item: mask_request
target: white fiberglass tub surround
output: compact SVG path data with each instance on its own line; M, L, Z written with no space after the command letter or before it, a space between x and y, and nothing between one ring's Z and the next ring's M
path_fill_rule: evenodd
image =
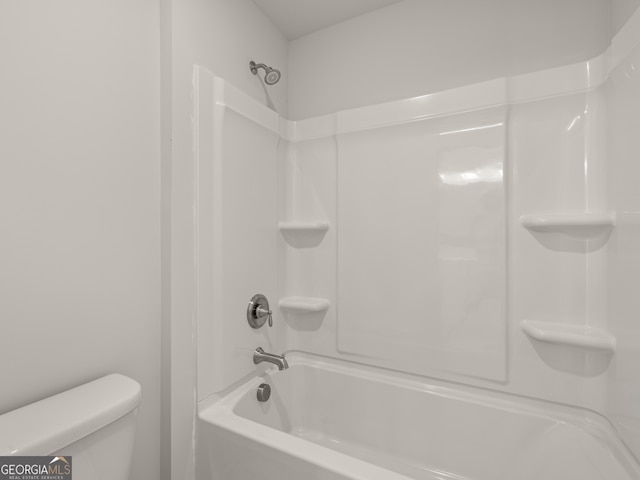
M335 479L380 480L442 480L446 479L469 480L630 480L640 478L640 471L606 420L588 412L481 390L453 386L365 366L294 353L288 356L290 369L280 372L270 367L266 373L252 378L222 397L214 397L201 406L201 435L205 448L216 453L208 459L213 479L236 480L255 478L266 480ZM272 387L271 398L263 404L256 399L256 389L263 382Z
M198 479L305 479L630 480L640 478L640 419L637 408L638 343L635 297L628 289L637 275L638 198L633 176L637 110L631 107L640 96L640 16L638 12L604 53L590 61L294 122L285 120L222 79L198 68L194 78L197 169L197 311L199 432ZM253 330L241 315L246 302L256 293L266 294L274 310L274 327ZM286 355L292 368L278 373L253 364L252 353L259 346L272 353L305 352ZM257 402L256 389L263 381L273 386L272 398L265 404Z

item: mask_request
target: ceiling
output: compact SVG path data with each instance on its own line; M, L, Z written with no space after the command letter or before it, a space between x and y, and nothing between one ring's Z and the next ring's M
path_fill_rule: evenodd
M397 3L403 0L252 0L288 39L292 40L351 18Z

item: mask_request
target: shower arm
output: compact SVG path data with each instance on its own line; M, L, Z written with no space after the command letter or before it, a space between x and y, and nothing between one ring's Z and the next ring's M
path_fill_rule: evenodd
M261 68L265 70L265 72L268 72L273 69L262 63L258 64L255 63L255 61L251 61L250 64L250 69L253 74L256 75L259 68Z

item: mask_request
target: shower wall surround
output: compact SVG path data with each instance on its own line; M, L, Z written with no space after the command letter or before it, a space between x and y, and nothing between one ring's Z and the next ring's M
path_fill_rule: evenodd
M602 372L610 365L611 352L547 346L524 334L521 321L554 322L566 329L606 328L603 291L589 291L598 276L604 274L602 245L609 231L596 231L593 239L559 232L540 233L523 227L521 217L566 213L573 215L605 211L602 175L595 175L602 161L601 95L596 92L569 93L589 87L582 75L583 64L526 76L497 80L413 99L343 112L295 124L296 135L283 176L286 194L281 215L287 223L312 224L327 222L330 227L317 247L301 249L281 240L280 264L285 266L280 297L327 298L332 306L324 313L282 311L287 323L285 348L336 356L394 369L505 390L602 410ZM573 77L579 84L563 85L564 79ZM590 63L593 70L602 59Z
M502 106L338 134L338 217L335 226L338 238L337 350L343 353L375 359L394 369L422 374L443 371L500 381L506 380L506 208L504 177L506 134L506 108Z
M196 239L194 229L195 170L193 120L193 64L205 65L255 99L264 99L264 87L249 71L249 61L254 58L279 67L284 78L269 90L272 100L280 112L287 112L288 44L286 39L251 0L193 0L163 1L169 8L167 50L170 57L165 63L169 78L163 85L171 89L170 105L166 107L168 123L166 136L169 161L162 178L169 184L164 190L169 219L164 223L171 228L169 264L165 279L170 279L170 304L165 307L170 314L169 336L171 343L171 363L170 402L164 402L171 407L171 450L163 458L171 457L171 478L194 479L193 420L195 413L196 368L195 355L195 287L196 271L203 267L196 264Z
M637 134L640 121L640 49L636 48L612 72L603 89L607 109L606 136L606 172L608 209L616 212L616 225L606 246L606 275L604 279L607 296L605 315L616 340L616 355L607 374L606 395L607 415L615 424L636 455L640 455L640 390L638 386L638 366L640 362L640 327L637 319L640 308L640 297L637 293L640 273L640 195L638 190L640 141ZM636 31L640 31L640 21L635 24Z
M278 117L273 112L230 85L201 69L197 69L195 79L197 98L196 121L196 174L198 181L196 204L197 212L197 311L198 323L198 379L198 400L223 389L254 370L251 354L260 343L269 351L274 350L267 325L260 330L250 329L246 317L246 306L255 293L262 293L277 304L277 200L278 144L280 140Z
M610 49L588 61L522 75L500 78L410 99L368 106L295 122L288 121L200 67L196 71L196 116L198 171L198 400L224 391L255 370L250 356L257 345L273 352L300 351L592 409L612 420L636 455L640 455L638 398L640 391L632 373L640 350L640 327L633 321L637 298L629 289L638 268L637 215L640 199L632 183L635 136L630 126L638 123L638 113L628 106L639 99L638 55L640 15L636 14L615 38ZM250 330L243 313L254 293L266 293L275 308L275 327Z

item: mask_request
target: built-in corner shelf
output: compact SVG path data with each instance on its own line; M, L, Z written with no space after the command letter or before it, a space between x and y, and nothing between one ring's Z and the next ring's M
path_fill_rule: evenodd
M328 310L330 303L328 299L320 298L297 296L281 298L279 302L279 307L284 310L296 313L318 313Z
M321 242L329 228L329 222L324 221L310 222L305 222L290 221L286 222L280 222L278 226L280 231L288 244L296 248L310 248L318 246Z
M527 229L538 232L560 232L572 235L586 237L599 235L605 233L615 226L615 214L612 212L586 212L582 213L542 214L523 215L521 218L522 225Z
M280 222L279 227L280 231L290 233L325 233L329 228L329 222L318 221L320 222Z
M616 338L609 332L602 329L588 326L538 321L523 320L521 326L525 334L534 339L540 341L550 343L603 351L613 353L616 347Z

